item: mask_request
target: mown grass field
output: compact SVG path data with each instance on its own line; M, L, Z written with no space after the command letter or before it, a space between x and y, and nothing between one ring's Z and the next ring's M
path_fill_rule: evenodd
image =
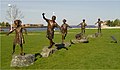
M41 58L37 57L37 59L34 63L33 65L27 67L23 67L19 68L10 67L10 63L12 59L12 54L11 56L12 50L12 44L14 37L14 33L13 33L8 36L4 35L6 34L1 34L1 47L0 45L1 51L1 56L0 54L1 60L1 68L2 70L7 69L120 69L120 29L103 29L102 32L102 37L93 38L89 38L89 43L80 43L73 45L72 46L67 49L69 50L62 49L57 51L53 54L47 58ZM34 54L40 52L43 47L49 45L49 42L47 38L46 37L46 32L44 31L40 31L42 32L28 32L28 35L25 35L25 40L26 42L24 46L24 52L27 54ZM78 29L73 29L68 31L68 34L65 41L68 42L70 41L68 40L74 39L75 34L79 33L81 31ZM55 35L54 41L57 43L60 43L61 41L61 34L58 34L58 31ZM86 35L95 33L98 30L92 29L87 29L86 31ZM118 41L118 43L111 43L112 39L109 37L112 35L114 35ZM16 46L16 50L15 54L19 54L20 51L20 47L18 46Z

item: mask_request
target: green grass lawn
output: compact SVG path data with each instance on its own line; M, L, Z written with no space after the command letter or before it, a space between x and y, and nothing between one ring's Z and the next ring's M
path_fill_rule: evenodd
M57 51L53 54L47 58L42 58L36 57L38 58L34 63L33 65L27 67L23 67L19 68L10 67L10 65L12 58L12 44L14 37L14 33L10 34L9 36L5 36L5 34L1 34L1 47L0 45L1 51L1 56L0 54L1 60L1 68L2 70L5 69L120 69L120 29L103 29L102 32L102 37L93 38L89 38L89 43L80 43L73 45L72 46L67 49L69 50L62 49ZM40 31L42 32L31 32L27 34L29 35L25 35L25 39L26 43L24 45L24 52L27 54L34 54L40 52L43 47L49 45L49 42L47 38L46 37L46 32L44 31ZM75 34L79 33L81 31L78 29L71 29L73 30L69 30L65 42L69 42L72 39L74 39ZM57 34L56 32L54 39L54 40L56 43L60 43L61 41L61 34ZM86 31L86 35L95 33L98 30L92 29L87 29ZM109 37L112 35L114 35L118 41L118 43L111 43L112 39ZM18 46L16 46L16 50L15 54L19 54L20 50L20 47Z

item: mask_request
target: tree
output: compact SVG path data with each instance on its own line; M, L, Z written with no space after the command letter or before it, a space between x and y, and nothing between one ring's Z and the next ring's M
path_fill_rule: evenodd
M2 25L1 21L0 23L0 27Z
M119 19L115 19L114 22L114 26L116 26L120 25L120 20Z
M1 26L5 26L5 22L3 22L2 21Z
M6 23L6 27L9 27L10 25L7 21Z
M112 21L111 20L107 20L107 24L106 25L111 27L116 26L120 26L120 20L118 19L116 19Z
M6 19L9 21L13 21L17 19L21 19L24 18L23 14L19 9L19 7L18 9L16 5L13 5L11 6L10 7L7 11L7 12L6 16L7 14Z
M105 25L110 26L112 26L113 22L114 21L108 20L107 19L107 24Z

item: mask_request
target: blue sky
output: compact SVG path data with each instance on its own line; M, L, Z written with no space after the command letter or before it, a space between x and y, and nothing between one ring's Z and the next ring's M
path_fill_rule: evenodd
M80 23L81 21L82 23L82 19L86 19L86 23L89 25L93 25L97 20L99 18L104 21L105 20L113 20L118 18L119 20L120 18L120 1L118 0L56 0L58 1L54 0L0 0L0 22L4 21L8 21L5 19L6 13L6 12L8 9L8 4L18 5L16 6L23 12L24 16L23 20L22 18L23 23L41 23L45 25L47 25L47 24L42 18L41 14L44 12L47 14L45 14L47 18L51 19L51 18L53 14L54 11L56 13L54 14L58 17L57 18L56 22L60 25L62 24L62 21L64 18L67 19L67 23L70 25L76 25Z

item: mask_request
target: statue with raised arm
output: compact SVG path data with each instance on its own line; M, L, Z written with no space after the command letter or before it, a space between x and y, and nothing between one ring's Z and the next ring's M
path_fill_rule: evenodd
M6 34L8 35L14 31L15 31L15 38L13 44L13 50L12 54L14 54L16 45L19 44L21 48L21 53L19 54L24 55L23 50L23 44L25 43L23 33L23 29L24 29L26 34L27 34L27 30L23 27L22 27L21 23L23 22L20 20L15 20L14 23L16 27L11 31L8 33Z
M57 24L55 20L56 20L56 16L52 16L52 19L51 20L46 18L45 15L45 13L42 13L43 18L48 24L47 29L47 33L46 37L48 38L50 42L50 46L47 48L50 48L55 44L52 39L54 38L54 28L57 27L61 30L60 26Z

